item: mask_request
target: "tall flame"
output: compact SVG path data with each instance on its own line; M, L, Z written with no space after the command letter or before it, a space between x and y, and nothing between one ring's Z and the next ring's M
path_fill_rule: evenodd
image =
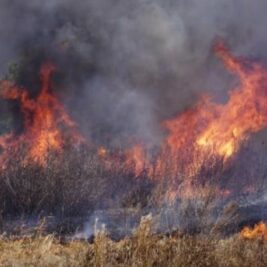
M50 63L46 63L41 67L40 76L42 86L39 95L35 98L31 98L26 90L18 87L9 81L2 81L0 85L0 95L3 99L16 100L19 102L21 111L23 114L23 133L17 136L14 132L0 137L0 145L4 151L2 154L2 163L8 160L8 149L16 150L20 145L25 143L27 146L27 155L25 161L27 162L31 161L45 166L49 151L54 151L61 152L67 139L76 143L77 144L84 142L83 137L78 132L75 124L68 115L63 107L51 90L51 78L56 68Z
M141 164L142 161L148 161L144 157L145 153L141 151L139 145L131 151L133 152L129 157L135 165L137 170L137 174L140 173L140 167L145 166L149 169L149 173L160 179L168 173L171 180L176 179L181 173L186 176L191 176L197 174L208 155L222 158L224 162L230 159L239 149L242 143L246 141L250 135L262 129L267 126L267 71L263 66L258 63L252 62L233 56L229 49L225 46L223 42L218 42L214 48L215 53L222 61L227 70L238 78L239 84L230 91L227 103L223 104L213 102L210 97L204 96L201 99L194 107L187 110L175 118L163 122L163 127L167 129L168 133L155 160L156 164Z
M194 107L188 109L176 117L163 122L162 127L167 130L167 134L156 154L151 155L143 145L139 144L127 150L116 152L114 156L104 147L100 147L97 151L98 156L103 159L103 166L120 166L123 161L127 169L133 170L137 176L144 174L154 181L168 180L169 188L168 194L173 197L181 193L189 195L195 194L191 189L192 179L198 175L205 164L211 164L206 159L213 157L222 159L224 163L228 161L237 153L241 146L251 135L267 126L267 69L258 63L235 57L222 42L218 42L214 48L215 53L221 60L227 70L238 78L239 84L229 92L228 101L224 104L214 102L209 96L203 96ZM35 98L31 98L28 91L15 85L9 81L1 81L0 86L0 98L18 101L24 118L24 129L21 134L9 133L0 137L0 145L3 151L0 158L3 167L10 158L9 151L18 149L21 144L25 144L27 149L26 162L34 162L44 166L50 150L58 152L62 152L66 143L79 144L86 142L78 132L75 124L68 115L63 107L51 90L52 84L51 79L56 67L49 63L45 63L41 68L40 77L42 84L39 95Z
M267 89L266 85L267 77L267 71L260 64L246 62L233 56L223 43L218 43L215 47L215 52L222 60L226 68L238 77L240 82L238 86L230 91L228 102L225 104L217 104L206 98L199 102L195 108L187 111L173 120L165 122L165 126L169 131L169 135L166 140L166 145L170 147L171 151L178 152L186 146L191 145L195 149L209 149L218 155L227 158L231 157L238 149L241 143L248 138L251 134L260 130L267 125Z
M216 47L216 54L223 60L224 64L228 70L237 75L240 80L240 85L234 90L230 92L229 101L225 105L219 106L213 111L217 113L214 120L211 121L208 126L200 135L197 139L197 145L205 147L213 147L216 153L222 156L229 157L238 149L240 145L250 134L258 131L266 126L267 120L267 92L266 84L267 72L263 67L257 64L250 63L248 67L244 62L233 57L228 49L220 42Z

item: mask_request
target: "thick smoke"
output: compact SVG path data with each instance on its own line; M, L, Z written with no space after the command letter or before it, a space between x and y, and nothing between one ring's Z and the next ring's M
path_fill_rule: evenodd
M38 87L38 69L41 63L47 59L53 61L58 67L59 71L55 78L57 88L56 92L69 109L72 115L78 122L83 132L96 142L114 145L125 145L132 138L140 139L150 145L155 144L161 137L160 121L173 115L195 102L199 95L206 91L212 94L217 101L224 101L232 84L232 77L225 72L220 62L214 57L211 47L216 38L224 38L236 54L267 60L267 33L265 13L267 6L266 0L239 0L235 1L225 0L204 1L192 0L157 0L153 1L143 0L93 0L89 1L79 0L30 0L26 1L14 0L1 0L0 5L0 71L3 77L11 62L22 62L23 67L18 76L18 82L32 90Z

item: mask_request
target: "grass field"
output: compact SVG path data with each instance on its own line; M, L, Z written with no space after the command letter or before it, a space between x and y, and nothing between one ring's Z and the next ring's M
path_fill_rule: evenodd
M256 266L267 266L267 243L264 239L264 236L260 236L251 240L243 238L240 234L236 234L230 237L222 238L218 236L204 235L184 235L177 232L172 235L156 235L151 232L151 220L143 220L135 231L131 237L127 237L117 242L111 240L105 231L100 231L95 235L94 242L90 242L79 240L61 241L52 235L44 236L40 234L31 237L9 238L3 236L0 240L0 266L83 266L106 267L122 267L126 266L141 267L192 266L200 267L203 266L217 267L238 266L247 267Z

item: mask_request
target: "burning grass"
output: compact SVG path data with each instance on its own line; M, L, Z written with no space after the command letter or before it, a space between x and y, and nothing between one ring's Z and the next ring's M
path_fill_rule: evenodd
M0 97L10 101L16 101L22 115L22 129L0 136L0 209L4 219L17 216L30 218L55 217L61 222L68 218L90 217L94 211L103 210L115 214L114 210L136 210L136 221L148 210L154 212L158 227L153 233L150 218L143 219L134 234L116 242L104 231L96 232L92 245L82 241L73 241L63 244L53 236L44 236L26 237L22 234L14 240L2 237L0 244L0 263L5 266L21 265L44 266L213 266L263 266L267 264L265 239L266 235L265 225L260 224L254 229L245 228L240 235L229 236L229 232L236 232L245 220L256 219L255 214L249 215L245 202L240 201L247 193L260 200L258 193L266 194L266 151L261 160L259 151L246 153L251 135L265 128L267 124L266 93L267 70L259 64L234 57L224 43L218 43L215 50L227 69L239 79L239 85L230 91L228 100L225 104L215 103L209 97L204 97L194 106L176 117L162 123L163 128L167 131L162 143L150 151L144 146L138 144L131 147L115 148L98 147L87 140L79 133L78 128L52 90L54 86L52 80L55 69L52 64L43 64L40 73L41 87L36 97L31 96L27 89L20 87L9 81L1 81L0 86ZM60 236L72 235L77 230L74 225L51 232ZM221 239L227 228L228 238ZM184 234L173 232L178 229ZM239 217L246 213L245 219Z
M166 134L161 143L151 149L135 141L128 147L113 149L101 146L97 147L92 140L88 140L80 133L78 127L59 100L54 91L56 85L53 80L56 69L52 63L44 63L40 70L40 87L37 95L32 96L27 88L23 88L10 81L0 81L0 98L10 101L17 102L22 118L22 126L20 131L12 131L0 137L1 152L0 157L0 171L8 172L13 171L14 161L19 160L19 166L23 166L20 172L24 173L24 166L29 169L34 168L33 173L39 168L43 167L45 172L52 170L58 175L55 165L50 158L50 151L59 163L59 170L64 169L60 165L64 165L66 173L66 181L72 183L68 177L70 172L73 179L77 180L77 184L70 184L76 193L77 186L83 186L87 189L87 184L80 185L79 181L82 172L83 180L87 183L91 180L91 187L99 187L95 177L99 175L102 182L102 172L106 173L104 179L109 179L108 183L113 183L120 178L143 178L144 183L155 183L160 186L164 184L160 197L172 201L183 197L187 198L197 193L194 189L194 185L206 183L207 179L211 185L218 175L214 171L219 173L235 160L237 154L252 135L265 128L267 124L266 93L266 84L267 72L264 66L256 62L242 59L233 55L228 47L222 42L218 42L214 47L214 52L221 60L225 68L239 80L238 84L229 91L228 101L224 104L214 102L211 97L204 96L194 105L175 117L162 122L162 127ZM98 160L88 161L86 156L85 163L79 162L76 172L66 156L69 152L77 155L74 150L78 151L84 147ZM217 180L218 194L225 195L232 192L232 187L222 191ZM64 186L66 182L54 177L52 183L58 182L59 187ZM12 193L17 194L7 178L5 182ZM121 174L122 170L128 172L130 175ZM114 182L108 178L114 176ZM47 174L39 174L46 178ZM71 156L76 163L78 161ZM111 173L107 175L107 170ZM104 193L109 195L109 191ZM31 176L35 174L26 174Z
M250 210L240 202L240 197L244 200L243 191L237 191L234 195L228 193L227 189L231 187L232 191L240 189L240 184L233 183L235 176L231 179L229 184L220 185L220 181L225 181L224 177L229 177L229 170L223 168L221 160L214 157L206 159L210 167L203 166L199 174L186 177L178 173L176 180L179 184L173 183L171 189L182 192L181 197L170 198L166 193L170 188L169 175L167 169L160 183L150 180L145 170L137 177L133 167L123 163L118 166L118 161L110 162L106 166L96 152L86 149L65 150L63 160L51 151L46 159L48 163L46 167L33 164L24 165L20 157L14 156L8 168L0 173L0 207L4 224L3 228L4 232L7 225L10 232L14 232L9 225L12 218L19 224L24 220L33 220L37 222L40 218L53 217L56 223L48 232L66 235L72 234L92 217L98 216L97 211L103 211L104 223L108 220L118 228L124 229L125 225L123 218L133 217L127 231L121 230L123 236L128 233L132 226L136 224L142 215L151 212L157 217L158 231L169 232L178 228L187 233L195 233L210 234L210 231L222 233L234 233L245 221L249 224L255 220L259 220L257 215L261 207ZM254 181L253 189L256 198L260 198L257 186L261 189L265 188L262 184ZM132 216L128 216L130 210L134 211ZM23 158L23 152L19 155Z
M171 235L158 235L153 233L151 223L151 217L143 218L138 228L134 231L132 236L128 237L116 242L110 239L106 231L102 230L97 232L93 242L89 243L85 241L74 241L63 242L51 235L45 236L39 235L17 239L8 239L3 236L0 240L0 266L93 266L97 267L142 266L146 267L165 266L211 266L215 267L254 266L266 266L267 262L267 243L262 239L248 240L244 238L239 234L223 239L217 237L212 235L185 235L176 232Z

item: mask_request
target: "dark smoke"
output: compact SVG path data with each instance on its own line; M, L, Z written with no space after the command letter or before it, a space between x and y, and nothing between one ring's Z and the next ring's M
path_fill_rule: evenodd
M265 60L267 56L266 46L267 42L266 13L267 4L266 0L239 0L235 1L225 0L204 1L192 0L151 0L93 0L89 1L79 0L30 0L26 1L14 0L1 0L0 5L0 43L1 47L0 62L0 71L3 77L11 62L22 62L23 67L18 76L17 81L35 93L38 86L38 68L43 61L49 59L57 64L59 72L55 78L57 92L81 127L82 131L96 142L114 145L123 145L132 137L138 138L151 145L157 143L162 134L159 123L162 119L172 116L194 102L203 91L208 91L219 101L225 100L232 81L231 77L224 71L222 65L214 56L211 49L212 43L217 37L224 38L229 44L235 53Z

